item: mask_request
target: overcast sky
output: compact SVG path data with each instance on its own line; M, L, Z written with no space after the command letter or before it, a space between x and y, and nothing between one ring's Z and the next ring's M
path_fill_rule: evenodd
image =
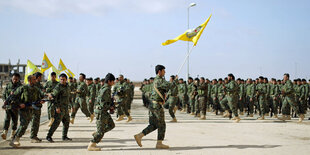
M117 75L121 73L130 79L137 81L154 75L154 66L158 64L165 64L167 73L166 78L172 74L176 74L186 55L187 49L187 43L182 40L165 47L160 44L181 34L187 29L187 8L190 3L195 2L196 6L190 8L190 27L195 28L204 22L212 12L212 17L190 57L190 73L194 78L198 75L212 79L213 78L225 77L229 73L234 73L236 77L245 78L249 77L254 78L261 75L269 77L282 78L283 73L289 72L292 77L310 78L310 1L302 0L199 0L191 1L183 0L0 0L0 63L7 63L9 58L14 65L20 58L21 63L26 63L28 59L37 64L41 64L44 50L55 66L58 66L59 58L61 58L67 67L75 73L82 72L91 77L104 76L109 72ZM186 66L181 71L180 77L186 78Z

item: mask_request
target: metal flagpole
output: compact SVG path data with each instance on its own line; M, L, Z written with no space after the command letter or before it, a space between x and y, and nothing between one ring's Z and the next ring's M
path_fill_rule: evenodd
M176 75L179 75L180 72L186 62L194 47L194 45L193 45L190 50L187 54L183 62L178 71Z

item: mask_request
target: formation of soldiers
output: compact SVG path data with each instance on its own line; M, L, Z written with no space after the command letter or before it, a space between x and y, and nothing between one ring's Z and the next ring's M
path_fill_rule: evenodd
M248 117L254 117L254 113L259 115L258 120L264 120L266 116L277 118L284 121L289 120L293 117L299 117L298 122L302 122L308 109L310 106L309 100L310 94L310 79L308 84L305 79L295 79L293 83L289 78L289 74L284 74L283 80L277 80L273 78L269 81L268 78L262 76L254 80L250 79L244 80L240 78L236 80L233 74L229 74L226 78L214 79L211 81L203 77L194 79L190 77L186 83L183 79L177 79L176 76L171 76L170 79L171 87L164 97L166 102L164 106L169 112L172 118L171 122L177 122L175 115L175 113L178 109L202 120L206 120L206 112L213 112L217 115L222 115L237 122L241 121L239 115L245 115ZM153 87L154 83L154 78L145 79L140 89L142 92L142 97L144 106L148 107L152 105L151 100L151 95L154 91ZM278 114L282 114L282 117L278 117Z
M134 92L134 84L128 79L124 79L124 75L120 75L116 80L112 74L107 75L108 80L97 78L93 80L92 78L86 78L85 74L81 73L79 77L79 82L72 77L68 78L66 74L59 74L59 83L56 79L56 72L51 73L51 80L46 82L43 86L41 83L42 77L42 73L38 72L27 77L28 84L22 84L20 81L20 75L17 73L13 73L11 81L7 85L3 93L4 104L2 107L5 111L5 117L3 131L0 136L6 141L11 120L12 122L11 140L9 144L15 148L20 146L20 139L25 133L28 126L31 121L31 136L30 134L31 143L39 143L43 140L37 136L39 130L42 105L47 102L48 119L50 120L48 126L50 127L46 137L46 141L53 142L52 136L62 121L63 125L62 141L73 141L67 135L69 128L69 123L74 124L76 114L79 108L91 123L96 115L97 123L97 133L92 134L97 140L102 138L104 132L107 132L105 119L102 114L102 111L109 112L108 115L113 114L116 109L118 118L116 121L122 121L126 115L128 123L133 119L130 115L131 104L133 100ZM109 80L116 83L107 101L106 87ZM18 117L20 125L18 125ZM113 124L111 128L114 128ZM94 145L92 144L90 148Z

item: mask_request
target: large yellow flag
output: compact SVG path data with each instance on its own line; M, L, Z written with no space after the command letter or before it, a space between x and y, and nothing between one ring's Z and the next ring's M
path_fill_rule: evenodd
M40 69L37 68L36 65L35 65L29 60L27 60L26 73L25 71L24 83L27 84L28 84L28 79L27 79L29 75L32 75L37 72L41 72Z
M194 45L195 47L203 31L207 25L212 15L212 13L207 20L202 24L196 28L192 30L193 29L188 30L182 34L175 38L171 40L167 40L166 42L162 43L163 46L171 44L179 40L188 41L190 41L194 43Z
M51 73L54 72L56 73L56 81L59 81L58 75L59 77L60 73L56 68L57 67L52 66L49 71L48 77L48 81L52 80L51 79Z
M68 70L65 70L66 74L70 77L74 78L75 76L75 75L70 69L66 69Z
M60 59L58 68L59 72L63 71L67 69L62 60Z
M46 54L44 51L44 54L42 62L41 69L42 73L43 73L48 69L53 66Z

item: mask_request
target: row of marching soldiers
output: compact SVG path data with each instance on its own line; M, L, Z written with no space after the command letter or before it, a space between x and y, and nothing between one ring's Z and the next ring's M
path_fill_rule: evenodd
M206 112L213 112L217 115L222 115L237 122L241 121L239 115L246 115L246 117L254 117L254 113L259 115L258 120L264 120L266 116L277 118L284 121L289 120L293 117L299 116L298 122L302 122L307 111L310 93L310 86L305 79L297 79L292 82L289 79L289 74L285 73L283 80L277 80L273 78L268 82L268 78L262 76L254 80L250 79L245 80L239 79L235 80L234 74L230 74L224 79L214 79L210 81L204 77L192 79L190 76L187 83L182 80L184 79L179 79L177 84L175 81L175 76L170 76L170 82L174 83L165 97L166 100L164 108L169 109L169 112L172 118L171 122L177 122L175 113L178 109L202 120L206 120ZM147 108L150 103L150 95L153 91L153 77L148 80L145 79L141 87L143 103ZM278 117L278 114L282 114L282 117Z
M94 112L101 87L105 84L105 80L98 78L94 80L91 78L86 78L85 74L81 73L78 82L73 78L68 78L66 74L59 74L59 83L56 79L56 72L51 73L51 80L46 82L43 86L41 83L42 77L42 73L38 72L27 77L28 84L22 84L20 81L20 75L17 73L12 74L12 78L3 92L3 97L4 103L2 107L5 111L5 117L3 131L0 136L5 140L6 140L11 121L11 140L9 144L13 147L20 147L20 139L25 133L31 121L31 129L30 134L31 143L39 143L43 140L37 136L39 130L42 105L47 101L48 117L50 121L48 125L50 127L46 137L46 141L53 142L52 136L61 122L63 123L62 140L65 141L73 141L67 135L69 128L69 123L74 124L75 117L79 108L92 123L94 116ZM113 88L113 105L111 103L110 113L114 113L115 105L119 105L116 107L118 117L117 121L122 121L126 114L127 118L127 122L131 121L130 111L134 93L134 85L120 74L120 78L116 79L116 84ZM114 100L119 104L114 104ZM18 124L18 118L20 118L19 125Z

